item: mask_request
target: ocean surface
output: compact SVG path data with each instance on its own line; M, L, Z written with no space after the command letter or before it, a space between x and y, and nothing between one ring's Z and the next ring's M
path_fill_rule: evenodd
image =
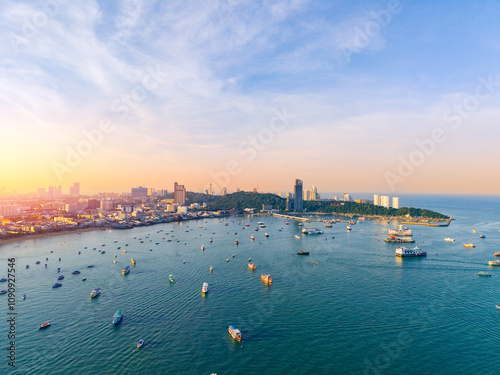
M318 222L304 225L325 230L321 235L301 235L299 223L266 216L241 216L164 224L126 230L106 230L23 241L0 246L0 277L7 277L7 258L15 258L16 278L16 368L8 367L8 295L0 295L0 345L6 349L0 360L0 374L345 374L500 374L500 310L494 307L499 304L500 268L487 266L495 251L500 251L500 196L489 196L401 195L402 206L428 208L454 217L451 226L443 228L413 226L415 243L429 254L426 258L402 259L393 256L397 245L383 242L388 230L397 226L395 222L367 220L357 223L349 233L344 222L329 228ZM227 331L230 323L242 331L242 344L232 340ZM125 316L118 326L111 325L112 316L120 308ZM130 263L132 257L138 262L128 275L122 276L122 268ZM263 285L260 273L270 273L274 281L272 286ZM65 276L61 288L51 288L60 274ZM203 282L209 282L210 290L206 297L200 293ZM102 287L102 294L91 301L90 291ZM258 269L252 273L247 266L249 257ZM52 327L38 331L40 323L52 322ZM254 232L258 221L264 221L267 227ZM145 339L145 345L137 351L136 346L138 339ZM488 271L492 277L478 277L478 271ZM295 255L301 249L311 252L309 256ZM462 247L468 241L477 245L472 249ZM169 284L168 275L174 275L176 284ZM455 242L444 242L445 237L455 238ZM0 289L6 289L6 283L0 283Z

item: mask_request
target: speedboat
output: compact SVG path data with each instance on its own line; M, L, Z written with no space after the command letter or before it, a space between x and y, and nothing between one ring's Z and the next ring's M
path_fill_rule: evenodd
M113 317L112 324L115 325L119 324L123 317L122 310L118 310Z
M169 282L171 283L175 283L175 278L174 280L173 275L169 275Z
M482 239L487 237L483 234L482 233L479 237L479 238L483 238Z
M228 329L228 331L232 338L239 342L241 342L242 338L241 332L235 327L232 325L230 325Z
M90 296L91 299L97 297L101 292L101 288L95 288L95 289L91 291Z
M208 283L204 282L202 288L202 293L208 293L209 289Z
M6 294L7 292L7 290L2 290L1 289L0 294Z
M55 283L52 287L55 288L60 287L63 285L60 283Z
M6 282L7 280L7 278L2 278L1 277L0 282Z
M261 281L262 281L267 284L272 284L272 279L271 275L267 274L268 275L264 274L261 274Z
M36 261L36 264L40 264L41 262L40 261Z
M302 250L301 249L298 253L297 251L297 255L309 255L309 252L305 252Z
M137 346L138 350L140 348L144 345L145 341L144 339L140 339L138 342Z
M255 236L254 235L250 235L252 236L250 237L252 241L255 240Z
M251 263L248 263L248 268L253 271L257 269L256 268L255 264Z
M26 299L26 294L23 294L22 297L23 300Z
M39 329L43 329L48 327L52 325L51 324L50 322L44 322L46 323L42 323L39 327Z
M463 245L464 247L469 248L475 248L475 245L471 243L467 243Z
M64 275L60 275L59 277L58 275L58 280L60 280L64 279Z
M452 238L445 238L444 241L450 242L454 242L456 240Z
M74 271L73 270L72 274L78 274L82 273L78 270Z
M130 271L130 266L125 266L122 270L122 275L128 274Z
M490 276L492 275L483 271L482 271L478 273L477 274L477 275L482 276Z

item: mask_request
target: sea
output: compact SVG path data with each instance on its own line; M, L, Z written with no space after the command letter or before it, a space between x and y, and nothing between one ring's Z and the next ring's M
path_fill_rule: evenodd
M299 222L268 216L236 216L156 225L125 230L103 230L21 241L0 246L0 277L8 277L8 268L15 269L14 296L0 295L0 344L5 350L0 359L0 374L298 374L500 374L500 294L500 267L490 267L488 263L500 249L500 196L405 195L400 198L402 205L431 209L454 217L449 227L411 226L417 246L429 254L424 258L399 258L394 255L397 245L383 242L388 230L397 227L398 222L368 219L357 222L349 233L343 221L327 228L318 220L335 218L311 216L306 226L324 230L323 234L303 236ZM243 338L240 344L228 335L228 325L233 325L241 331ZM117 310L123 310L123 320L115 327L111 320ZM273 285L261 283L261 274L271 274ZM101 287L102 295L90 300L90 291ZM52 288L60 275L65 275L60 288ZM204 282L209 283L209 292L203 296L201 289ZM250 259L257 266L254 272L247 267ZM124 266L130 266L130 274L121 275ZM51 322L51 327L39 330L43 322ZM299 250L310 251L308 256L296 255ZM145 345L137 350L137 341L145 339ZM477 276L480 271L490 273L491 277ZM463 243L474 243L476 248L465 248ZM260 220L267 226L255 231ZM170 273L175 279L175 284L168 281ZM454 242L443 241L446 237L455 238ZM0 289L9 288L5 281Z

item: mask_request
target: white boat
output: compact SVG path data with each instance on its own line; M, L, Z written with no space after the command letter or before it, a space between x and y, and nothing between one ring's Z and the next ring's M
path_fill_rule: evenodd
M92 291L90 294L90 298L94 298L101 294L101 288L97 288L93 290Z
M267 231L265 234L265 237L269 237L269 235Z
M305 234L321 234L324 232L316 228L304 228L303 230L302 228L302 233Z
M346 230L349 231L353 230L352 229L351 226L347 225L349 226L346 226Z
M412 230L407 227L403 228L404 227L400 226L399 229L391 229L388 231L388 235L391 236L412 236Z
M445 238L444 241L450 242L454 242L456 240L452 238Z
M204 282L202 288L202 293L208 293L209 289L208 283Z
M250 238L251 238L252 241L255 240L255 236L252 234Z
M202 245L201 248L202 252L205 248L204 245Z
M420 257L425 256L428 254L426 252L417 247L408 249L409 248L402 247L398 247L395 253L396 256L401 257Z
M302 238L298 235L295 235L293 236L297 239L298 239Z

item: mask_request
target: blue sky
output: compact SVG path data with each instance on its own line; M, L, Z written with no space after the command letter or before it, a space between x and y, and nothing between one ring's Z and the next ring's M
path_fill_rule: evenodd
M89 191L122 190L141 184L166 189L178 180L193 190L202 190L233 160L240 167L226 183L230 191L238 188L286 191L297 177L324 191L375 191L483 193L497 193L500 182L497 120L500 86L463 117L459 129L451 129L451 121L442 120L445 113L475 93L480 77L492 76L494 81L500 81L500 30L497 19L500 3L496 1L469 2L433 1L248 1L244 0L188 1L52 1L47 9L36 1L10 1L0 3L2 46L0 53L0 112L5 133L2 139L0 185L13 190L32 190L36 187L80 181ZM402 160L409 159L417 140L429 138L435 128L446 129L446 138L407 177L397 172ZM73 166L66 164L67 153L86 140L82 132L98 128L103 119L111 120L114 128ZM269 128L276 112L285 109L291 116L283 131L274 132L270 141L255 146L255 158L248 159L248 137L256 137ZM161 76L156 88L144 91L143 79L151 79L151 70ZM146 94L131 103L125 115L122 103L135 92Z

